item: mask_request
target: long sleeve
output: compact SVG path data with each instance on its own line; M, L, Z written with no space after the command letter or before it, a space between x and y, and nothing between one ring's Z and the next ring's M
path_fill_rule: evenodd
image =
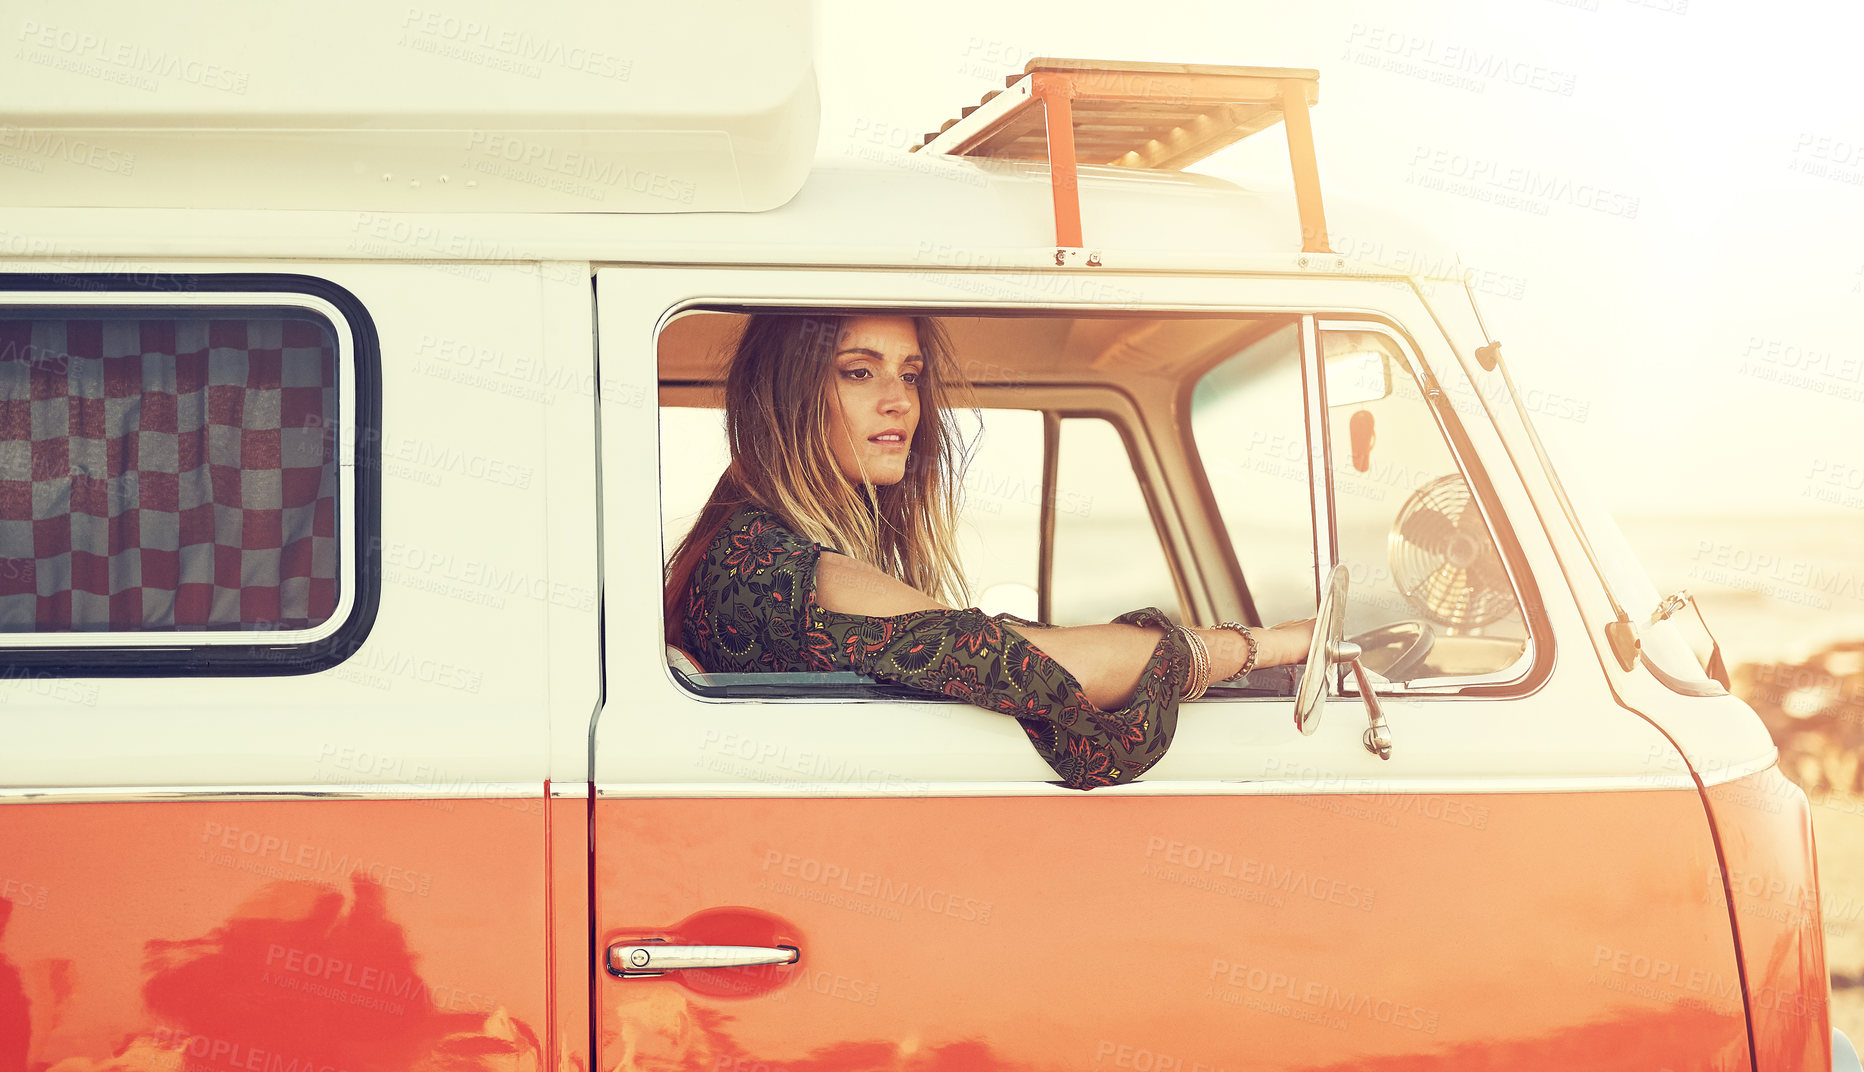
M1040 756L1069 788L1084 789L1132 781L1163 757L1171 742L1190 655L1178 633L1168 631L1156 644L1127 707L1103 712L1087 699L1076 677L1006 622L975 609L918 611L890 617L871 617L827 611L815 605L811 591L808 611L814 620L806 635L809 646L840 668L851 668L877 678L956 698L1017 718ZM1161 613L1149 608L1116 619L1123 624L1166 624Z
M878 679L959 699L1017 719L1037 751L1069 788L1084 789L1133 781L1162 758L1171 742L1191 655L1181 635L1168 628L1151 652L1128 706L1104 712L1088 701L1077 678L1020 633L1015 626L1037 624L1009 615L990 616L978 609L918 611L887 617L840 613L823 608L815 599L815 567L823 548L792 533L767 511L750 509L733 518L719 535L690 589L685 638L707 668L723 670L855 670ZM1117 623L1170 627L1162 612L1149 608L1120 616Z

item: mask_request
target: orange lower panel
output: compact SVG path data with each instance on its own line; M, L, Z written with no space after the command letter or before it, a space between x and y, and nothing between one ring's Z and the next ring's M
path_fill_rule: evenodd
M60 1072L252 1072L404 1072L411 1069L540 1069L546 971L543 801L535 799L461 800L30 804L0 805L0 1070L58 1068Z
M1773 767L1767 771L1709 789L1708 797L1724 853L1743 955L1757 1063L1761 1072L1782 1072L1831 1068L1827 973L1824 956L1821 908L1808 803L1804 794Z
M1689 790L1586 794L845 799L601 799L595 809L599 945L654 936L695 941L796 944L799 964L716 975L598 980L598 1067L757 1072L1092 1069L1175 1072L1257 1069L1747 1069L1746 1025L1729 918L1716 893L1717 860L1700 797Z
M550 851L550 976L552 992L551 1036L548 1041L549 1068L557 1072L586 1072L590 1067L590 998L592 963L590 943L589 847L589 802L587 798L552 798L547 801Z

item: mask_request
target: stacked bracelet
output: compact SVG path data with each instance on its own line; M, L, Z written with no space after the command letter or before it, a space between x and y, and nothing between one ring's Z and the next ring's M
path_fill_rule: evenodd
M1258 642L1250 628L1240 622L1230 621L1219 622L1218 628L1232 629L1241 633L1247 644L1247 654L1241 669L1235 674L1221 680L1226 682L1240 679L1247 676L1256 666L1259 649Z
M1180 700L1186 701L1198 699L1202 696L1208 687L1211 668L1208 651L1202 639L1189 628L1179 627L1192 656L1191 678Z

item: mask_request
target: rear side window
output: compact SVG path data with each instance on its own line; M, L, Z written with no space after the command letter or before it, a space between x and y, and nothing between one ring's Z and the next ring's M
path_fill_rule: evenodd
M164 304L20 294L0 308L0 659L103 673L212 665L311 669L338 659L361 638L353 627L374 570L358 570L359 531L374 515L373 480L357 481L357 447L373 393L373 353L361 360L351 317L322 300L234 298ZM131 656L109 650L134 644Z

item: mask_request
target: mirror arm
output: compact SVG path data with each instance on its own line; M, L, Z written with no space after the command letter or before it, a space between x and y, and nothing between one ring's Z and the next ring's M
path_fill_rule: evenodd
M1392 752L1392 742L1388 726L1375 691L1360 660L1354 657L1349 664L1355 675L1360 693L1368 708L1369 725L1362 737L1362 741L1367 750L1383 760L1389 760Z
M1361 646L1342 637L1349 581L1346 565L1337 563L1329 573L1321 592L1307 660L1296 696L1294 719L1298 731L1305 736L1314 733L1325 698L1325 680L1335 666L1350 666L1355 675L1361 695L1368 708L1369 725L1362 739L1366 749L1383 760L1389 760L1392 749L1390 733L1377 697L1372 688L1371 674L1361 666Z

